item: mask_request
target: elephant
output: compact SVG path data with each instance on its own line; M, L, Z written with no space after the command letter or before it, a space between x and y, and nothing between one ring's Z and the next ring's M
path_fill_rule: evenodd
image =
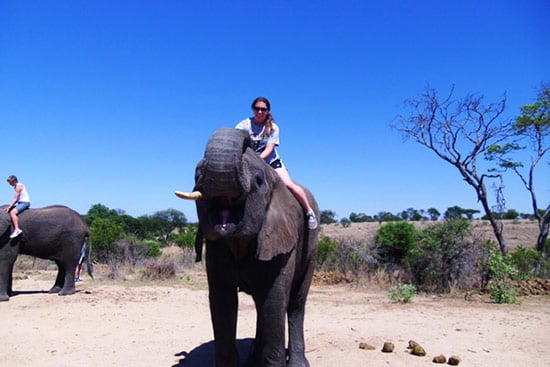
M10 296L14 294L12 287L12 277L13 267L18 254L24 254L45 259L53 260L58 265L58 273L54 285L48 292L63 295L70 295L76 293L75 280L75 271L83 244L87 239L86 262L89 276L93 278L93 270L90 258L91 250L91 237L89 229L81 216L75 211L65 206L57 205L34 209L28 209L18 215L20 226L23 230L22 234L12 239L9 238L12 224L9 215L5 210L6 206L0 207L0 301L8 301Z
M236 341L236 333L238 302L238 292L242 291L252 296L257 314L255 337L246 366L281 366L302 367L309 366L305 353L304 328L305 305L313 274L319 229L309 230L303 208L273 169L250 148L250 139L247 132L232 128L220 128L210 137L203 157L197 165L195 172L195 187L192 193L176 191L176 195L181 198L195 200L199 224L197 246L198 260L202 251L202 235L206 244L206 268L209 292L209 301L214 337L216 366L236 367L240 364ZM304 189L317 217L319 213L318 205L310 192ZM288 350L285 339L285 317L288 323Z

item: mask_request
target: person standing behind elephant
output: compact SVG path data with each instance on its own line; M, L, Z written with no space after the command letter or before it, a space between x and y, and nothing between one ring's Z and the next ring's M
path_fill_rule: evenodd
M275 169L287 187L293 194L300 203L306 212L308 226L311 230L317 228L318 224L316 216L309 203L305 192L302 187L294 183L282 161L276 148L279 144L279 127L275 124L273 116L270 111L270 103L266 97L257 97L251 104L253 116L239 122L236 126L236 128L248 131L250 135L252 147L258 154L263 159L272 167Z
M86 243L85 240L82 246L80 255L79 259L77 263L75 274L75 282L80 282L82 281L81 276L82 272L83 262L85 258L86 250Z
M7 182L14 187L15 191L14 197L12 201L5 210L9 213L14 227L14 231L10 234L10 238L14 238L20 235L22 231L19 227L18 215L30 207L30 198L28 193L24 184L19 182L16 176L11 175L7 178Z

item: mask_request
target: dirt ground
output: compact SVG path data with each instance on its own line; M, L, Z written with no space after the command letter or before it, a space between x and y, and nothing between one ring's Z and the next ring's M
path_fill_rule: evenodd
M0 328L0 366L54 367L75 366L147 366L186 367L213 366L213 349L206 283L203 269L199 267L173 281L157 282L117 282L102 280L100 274L93 280L86 276L83 282L77 283L78 294L64 297L45 293L53 284L55 273L51 271L30 271L15 274L14 290L21 292L0 305L2 320ZM394 304L388 299L384 290L340 284L335 286L313 285L307 304L305 332L308 358L312 367L354 366L391 366L398 367L433 366L432 357L442 354L448 358L455 355L461 359L460 366L491 366L508 367L544 365L550 358L548 339L550 335L550 298L541 296L524 298L519 305L499 305L482 298L417 296L411 304ZM250 297L241 293L238 329L238 346L244 356L254 333L255 311ZM410 339L419 343L428 352L425 357L412 356L407 348ZM381 353L383 342L393 342L395 347L394 353ZM371 343L375 350L359 349L361 342Z

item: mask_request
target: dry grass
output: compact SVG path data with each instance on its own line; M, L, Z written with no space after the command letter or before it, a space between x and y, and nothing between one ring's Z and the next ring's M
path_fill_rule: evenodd
M321 225L321 234L329 237L335 240L348 240L354 242L359 242L370 243L374 237L378 229L382 225L377 222L369 222L365 223L352 223L348 228L338 224ZM508 250L512 250L519 246L530 248L535 248L537 237L539 232L537 222L530 220L508 220L504 222L504 228L503 232ZM481 220L474 220L472 225L475 236L496 242L490 222ZM421 222L410 222L420 229L438 222L428 221Z

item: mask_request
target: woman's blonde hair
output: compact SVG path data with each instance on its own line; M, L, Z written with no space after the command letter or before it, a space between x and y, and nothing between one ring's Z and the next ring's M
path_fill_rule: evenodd
M270 105L270 103L268 99L260 96L255 99L254 100L251 105L251 108L254 109L257 102L264 102L266 105L268 110L266 116L264 123L264 128L261 135L263 137L269 136L271 134L273 127L274 118L270 111L271 110Z

